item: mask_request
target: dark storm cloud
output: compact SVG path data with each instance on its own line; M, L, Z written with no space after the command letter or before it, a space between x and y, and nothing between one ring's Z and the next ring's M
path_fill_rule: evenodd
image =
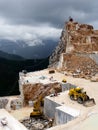
M97 16L98 8L97 0L52 0L0 0L0 38L4 38L16 40L19 39L30 40L30 45L31 43L31 41L41 40L45 38L56 38L60 37L61 29L63 28L65 20L66 21L67 21L69 16L73 17L75 20L80 22L81 23L86 23L91 24L95 27L98 28L98 18Z
M89 22L93 21L97 19L97 0L95 0L95 2L91 0L0 0L0 15L9 21L9 23L18 24L48 24L59 27L59 24L63 24L65 20L67 20L69 16L71 16L78 20L82 22Z

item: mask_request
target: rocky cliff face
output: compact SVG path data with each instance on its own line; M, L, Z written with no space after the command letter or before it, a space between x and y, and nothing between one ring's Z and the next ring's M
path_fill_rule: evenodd
M98 32L98 31L93 29L93 26L85 24L81 24L77 22L72 21L74 20L69 20L69 21L65 23L63 30L61 34L60 41L58 45L53 53L50 57L50 66L61 69L65 70L70 71L73 73L75 73L77 68L83 75L85 75L86 72L87 74L88 72L90 76L96 75L94 74L98 73L98 66L94 60L94 57L92 60L92 54L93 54L97 53L98 56ZM84 69L85 71L85 73L84 74ZM88 64L89 62L89 66ZM74 66L76 67L73 67Z
M58 62L61 54L66 52L67 39L67 35L65 29L66 28L64 28L61 34L60 40L57 47L55 49L51 56L50 55L49 63L50 67L52 65L53 66L57 66L57 62Z
M38 83L34 83L36 84L24 84L23 86L23 90L24 102L23 100L24 104L24 105L28 105L29 100L30 101L34 101L35 100L40 96L44 97L43 98L47 95L47 96L54 92L54 91L59 92L61 92L61 87L60 83L52 83L44 85L45 84Z

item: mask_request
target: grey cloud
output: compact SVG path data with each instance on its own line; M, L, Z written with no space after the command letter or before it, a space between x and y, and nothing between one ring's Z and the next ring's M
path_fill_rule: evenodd
M0 0L0 15L8 20L9 23L14 24L27 24L34 25L46 23L49 24L53 26L60 27L64 24L64 21L68 19L69 16L71 16L78 20L82 22L90 22L97 19L96 15L97 7L97 0L91 1L93 0Z
M69 16L72 16L75 20L80 22L82 23L86 23L93 24L97 29L98 27L98 22L97 24L98 19L97 16L98 8L97 0L52 0L0 0L0 38L20 39L29 40L40 40L46 38L53 38L53 37L57 38L60 36L60 32L64 25L64 22L67 21Z
M35 45L36 42L36 45L38 40L38 44L42 42L40 41L47 39L51 39L55 40L58 39L59 35L60 36L61 31L62 30L51 27L45 26L35 26L37 27L31 26L26 26L20 25L22 26L16 25L7 25L2 22L1 21L0 28L0 39L8 39L13 41L20 40L24 41L29 45L33 45L31 46Z

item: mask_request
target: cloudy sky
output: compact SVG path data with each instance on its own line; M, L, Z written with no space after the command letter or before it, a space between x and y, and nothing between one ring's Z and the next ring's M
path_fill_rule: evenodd
M75 20L81 23L83 23L92 24L96 30L97 28L98 30L98 4L97 0L0 0L0 39L3 39L22 40L30 41L35 40L41 40L49 38L54 39L56 39L60 37L60 34L62 29L64 25L64 22L67 21L69 16L73 17L74 19Z

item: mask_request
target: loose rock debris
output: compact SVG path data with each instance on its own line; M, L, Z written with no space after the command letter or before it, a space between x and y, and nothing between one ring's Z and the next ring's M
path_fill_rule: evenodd
M53 123L53 120L50 120L42 118L32 118L34 117L30 118L29 117L27 118L26 118L20 121L28 130L46 130L44 129L52 127Z

